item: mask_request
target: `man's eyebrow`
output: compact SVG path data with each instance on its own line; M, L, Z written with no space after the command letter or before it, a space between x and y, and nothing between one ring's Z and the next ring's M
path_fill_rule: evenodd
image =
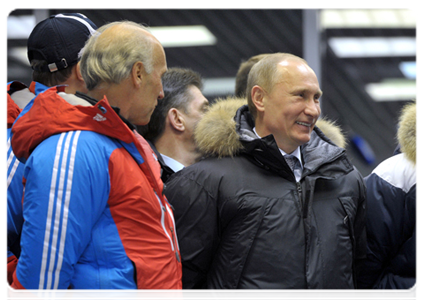
M300 93L306 93L316 95L320 96L319 97L319 98L323 95L323 91L319 89L318 91L314 92L311 89L303 87L297 87L299 88L295 88L289 93L293 95Z

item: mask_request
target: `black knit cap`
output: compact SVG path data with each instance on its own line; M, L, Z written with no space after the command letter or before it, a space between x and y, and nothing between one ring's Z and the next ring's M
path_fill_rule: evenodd
M75 65L78 61L78 57L79 53L84 46L89 37L94 33L97 27L92 21L83 15L78 13L65 13L51 16L37 24L31 33L28 39L28 58L30 63L34 59L47 61L47 65L40 67L38 71L49 72L54 72Z

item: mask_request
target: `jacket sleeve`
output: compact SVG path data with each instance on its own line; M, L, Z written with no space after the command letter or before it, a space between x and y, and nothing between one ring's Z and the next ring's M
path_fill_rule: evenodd
M182 171L174 174L166 184L165 194L174 209L175 220L181 254L183 273L182 280L184 289L206 288L207 274L217 247L218 239L218 232L216 200L212 194L207 191L201 183L194 179L193 174L188 167Z
M368 243L367 244L367 256L363 266L364 271L359 278L359 288L375 288L381 281L391 282L394 277L389 270L390 260L397 251L400 245L402 230L401 220L403 201L400 199L404 198L397 192L400 192L376 174L373 173L366 177L367 193L367 206L368 206L366 227ZM378 288L387 288L382 286ZM384 278L392 278L384 280Z
M74 131L53 136L46 140L36 148L27 161L24 172L25 184L23 207L24 223L22 231L21 243L22 249L12 287L30 289L65 289L70 286L75 266L91 238L91 230L107 203L108 194L110 190L107 169L107 160L98 153L90 138L84 138L80 131Z
M23 223L22 210L23 184L22 182L23 176L24 164L20 163L14 154L11 146L9 137L10 135L10 130L8 130L7 135L8 135L7 164L7 235L8 251L11 251L18 258L20 254L20 235Z

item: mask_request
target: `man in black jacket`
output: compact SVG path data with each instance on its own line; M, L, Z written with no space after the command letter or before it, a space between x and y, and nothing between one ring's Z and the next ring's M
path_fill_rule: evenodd
M276 53L265 57L253 67L249 75L247 87L248 106L240 106L239 100L227 100L216 103L198 124L196 134L199 148L209 157L174 175L167 184L166 195L174 208L183 265L183 288L225 288L304 289L308 288L325 289L351 289L356 287L356 278L360 261L365 257L365 187L362 176L349 161L343 148L336 146L314 125L321 114L319 99L322 93L316 75L303 59L290 54ZM289 160L293 161L291 169Z
M184 68L169 68L162 78L163 89L165 96L158 103L152 115L149 124L142 126L137 126L138 132L147 140L157 156L162 169L161 179L165 183L171 175L185 167L194 163L200 159L201 155L197 148L194 138L194 130L197 123L203 116L209 106L209 102L202 93L203 84L202 79L200 74L192 70Z

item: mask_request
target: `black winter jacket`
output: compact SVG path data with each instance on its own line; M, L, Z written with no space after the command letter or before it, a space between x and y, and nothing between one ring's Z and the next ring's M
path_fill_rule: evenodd
M362 177L346 157L345 150L336 146L317 128L313 131L311 140L301 147L304 166L301 182L297 184L293 174L279 151L273 136L258 139L252 131L254 125L247 106L240 107L234 121L227 112L238 104L227 102L216 114L204 118L198 126L196 137L204 140L207 146L198 141L205 152L225 157L219 158L212 156L178 172L168 181L165 193L173 207L183 263L183 288L225 288L304 289L309 288L354 289L358 261L365 256L365 188Z

